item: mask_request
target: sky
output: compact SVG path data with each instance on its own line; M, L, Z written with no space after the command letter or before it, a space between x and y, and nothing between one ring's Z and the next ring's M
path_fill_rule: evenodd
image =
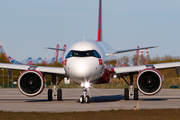
M98 18L98 0L26 0L0 0L0 39L7 55L12 57L17 60L21 61L30 57L36 59L39 57L50 59L55 56L55 51L46 49L43 47L55 47L58 43L61 49L65 43L68 47L74 42L84 39L97 40ZM150 57L155 57L157 54L160 58L166 55L176 56L180 56L179 43L180 45L180 0L102 0L102 21L103 41L110 44L115 50L122 50L135 48L138 46L142 47L153 46L160 46L154 49L149 49ZM123 53L117 56L126 56L124 55L132 56L136 52L130 52L128 53Z

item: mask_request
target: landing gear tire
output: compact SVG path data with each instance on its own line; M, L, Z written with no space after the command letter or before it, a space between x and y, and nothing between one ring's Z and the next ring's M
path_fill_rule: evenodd
M139 99L138 96L138 89L136 87L134 90L134 100L138 100Z
M52 92L53 94L52 89L48 89L48 101L52 101L53 99L52 94Z
M89 103L90 101L90 99L88 95L85 97L85 103Z
M125 100L129 100L129 89L127 88L125 88L124 93L124 98Z
M84 103L85 101L84 100L84 96L82 94L80 97L80 101L79 99L80 103Z
M59 89L57 91L57 99L58 101L62 101L62 91L63 90Z

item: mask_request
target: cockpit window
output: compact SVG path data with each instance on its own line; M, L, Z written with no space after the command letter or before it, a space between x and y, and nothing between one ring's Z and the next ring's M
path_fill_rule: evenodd
M67 54L66 59L72 57L92 57L101 58L100 54L95 50L85 51L78 51L72 50Z

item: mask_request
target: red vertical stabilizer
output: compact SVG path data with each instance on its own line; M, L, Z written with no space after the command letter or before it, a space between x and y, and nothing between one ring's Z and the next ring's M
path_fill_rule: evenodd
M101 3L102 4L101 0L99 0L99 12L98 25L98 37L96 42L102 41L102 13L101 10L102 12L102 8L101 5L102 7Z

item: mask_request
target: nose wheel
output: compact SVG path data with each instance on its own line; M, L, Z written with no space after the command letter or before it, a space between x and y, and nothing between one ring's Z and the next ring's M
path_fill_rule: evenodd
M85 97L85 103L89 103L90 101L90 99L88 95Z
M84 95L81 95L79 100L81 104L82 103L89 103L90 101L90 99L88 95L87 94L84 98Z
M84 103L84 97L85 96L81 95L79 101L81 102L79 103Z
M86 88L83 88L83 95L80 96L79 102L82 103L89 103L90 102L90 98L87 94L86 96L87 90Z

